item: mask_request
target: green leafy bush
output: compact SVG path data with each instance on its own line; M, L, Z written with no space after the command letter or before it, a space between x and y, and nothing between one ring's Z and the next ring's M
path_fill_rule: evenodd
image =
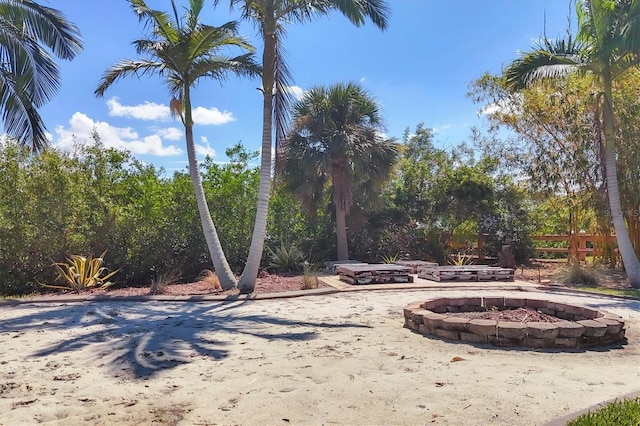
M305 261L303 252L294 244L286 245L285 243L281 243L280 247L273 249L267 247L269 258L269 269L278 272L294 272L302 270Z

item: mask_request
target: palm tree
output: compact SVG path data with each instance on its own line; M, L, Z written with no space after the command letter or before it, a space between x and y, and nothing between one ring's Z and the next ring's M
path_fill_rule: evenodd
M0 0L0 88L0 105L6 133L36 152L42 150L48 143L45 126L37 110L52 98L60 86L59 68L52 57L42 46L46 47L59 59L72 59L84 49L78 28L70 22L58 10L43 6L29 0Z
M223 289L228 289L236 286L236 280L225 258L206 200L195 152L191 96L191 89L203 77L222 81L230 73L242 76L258 76L261 68L253 60L252 52L233 57L227 57L221 53L225 48L232 47L250 51L254 49L242 38L237 36L236 23L230 22L220 27L209 26L201 23L199 17L205 0L190 0L184 19L179 18L174 0L172 0L173 18L165 12L149 9L143 0L129 0L133 10L146 25L152 30L149 38L133 41L138 54L146 54L150 59L124 60L107 70L95 92L96 96L103 96L104 92L117 80L126 76L151 74L163 76L172 96L170 106L172 114L179 117L184 126L190 174L194 188L202 226L213 263Z
M300 198L307 208L314 209L324 198L323 194L330 186L332 203L335 210L337 245L337 260L348 260L346 216L353 199L355 184L369 196L379 193L381 185L387 180L398 156L397 144L383 139L381 135L383 128L379 107L369 94L356 83L336 84L330 88L317 87L310 90L295 105L291 132L288 139L283 176L287 187Z
M572 72L587 72L593 74L598 81L601 89L600 98L602 105L602 125L604 136L604 168L606 176L608 199L619 250L630 284L635 288L640 288L640 263L632 245L625 223L620 198L617 173L616 152L616 127L614 114L612 89L614 80L640 63L640 0L584 0L576 2L579 28L576 42L569 37L565 40L553 42L545 39L539 49L524 54L505 69L505 76L508 86L515 90L519 90L545 78L563 78Z
M256 217L248 259L239 282L240 292L245 293L253 292L262 257L265 236L271 184L271 159L274 124L276 140L276 158L280 158L282 150L280 146L286 132L286 116L290 99L287 89L291 80L291 75L284 58L284 48L283 44L287 24L309 22L318 16L325 16L334 11L338 11L357 26L361 26L367 17L381 29L386 29L390 10L385 0L229 0L232 8L238 6L242 12L242 18L254 24L263 40L262 64L263 122L262 132L261 169Z

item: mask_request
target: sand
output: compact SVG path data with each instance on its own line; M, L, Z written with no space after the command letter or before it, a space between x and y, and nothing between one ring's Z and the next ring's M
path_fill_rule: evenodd
M296 298L225 303L125 302L41 303L0 306L0 425L37 424L208 425L217 424L407 425L422 424L471 425L537 425L640 388L640 302L606 297L555 293L535 296L608 310L625 318L628 344L599 350L565 351L502 349L427 338L404 328L402 308L410 302L437 297L468 295L513 295L527 298L528 292L489 290L444 291L440 290L363 291Z

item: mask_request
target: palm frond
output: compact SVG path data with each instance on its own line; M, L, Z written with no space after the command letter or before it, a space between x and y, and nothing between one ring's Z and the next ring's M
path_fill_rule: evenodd
M107 89L118 80L133 75L139 77L148 74L154 74L159 73L165 69L165 65L161 62L146 60L132 60L126 59L121 61L106 71L99 82L99 86L95 89L94 94L99 97L103 96Z

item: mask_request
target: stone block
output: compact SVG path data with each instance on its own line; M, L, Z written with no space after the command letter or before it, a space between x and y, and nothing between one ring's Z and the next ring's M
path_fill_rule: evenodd
M544 300L536 299L526 299L526 306L534 309L538 309L547 308L548 301Z
M572 314L579 317L583 316L583 314L584 308L582 307L571 305L565 305L565 309L564 312ZM582 319L590 319L588 318L579 318Z
M547 307L548 309L553 310L559 312L565 312L566 310L566 304L554 302L548 302Z
M487 343L488 341L488 337L486 336L482 336L472 333L464 332L460 332L460 340L465 342L472 343Z
M577 348L579 339L576 337L557 337L554 341L554 346L560 348Z
M556 312L555 317L565 320L570 321L574 321L576 318L574 314L564 311L554 311Z
M524 307L526 304L526 299L518 298L509 298L505 297L504 300L504 305L505 307L514 308Z
M453 331L440 329L435 329L434 331L434 335L441 338L453 340L459 340L459 335L457 331Z
M448 298L439 298L434 300L436 308L437 307L445 307L450 304Z
M445 306L439 306L431 310L436 313L443 314L447 312L447 307Z
M560 321L555 323L555 324L558 329L558 338L574 338L581 337L584 332L584 326L575 322L564 321Z
M547 315L556 316L557 316L557 311L547 308L543 308L539 310L539 311Z
M497 323L495 320L479 319L471 319L467 325L467 328L470 332L479 336L495 336L497 331Z
M437 313L429 313L423 315L423 324L429 328L433 329L440 328L442 322L446 317L447 316Z
M454 305L450 305L446 307L446 311L449 312L453 313L457 313L461 312L461 306Z
M584 331L583 336L588 338L591 337L600 337L604 336L607 330L607 325L601 323L594 320L582 320L577 322L585 327Z
M473 306L482 307L482 297L466 297L465 300L465 305L469 306Z
M520 340L526 337L527 325L524 323L498 322L497 325L497 336L503 338L512 339L516 339Z
M414 322L413 320L409 319L406 322L406 324L410 330L419 331L419 325Z
M557 337L559 332L558 327L554 323L544 322L528 322L527 325L527 337L535 339L553 339Z
M451 306L464 306L466 303L465 298L461 297L457 298L450 298L448 299L449 301L448 305Z
M490 343L496 346L503 347L512 347L521 346L522 339L509 338L496 336L488 336L488 339Z
M427 326L423 324L420 324L418 330L419 333L423 335L427 335L432 334L434 329Z
M439 328L446 330L453 331L467 331L467 325L470 320L468 318L452 317L448 317L443 319L441 324Z
M547 339L541 338L535 338L527 337L522 340L522 346L530 348L550 348L554 346L555 340L554 338Z
M484 297L483 300L483 305L486 309L490 309L494 307L498 308L500 310L504 308L504 298L502 297Z
M598 314L600 313L596 310L588 308L581 308L580 315L583 319L594 319L598 318Z
M434 300L428 300L430 301L426 301L423 305L424 309L431 310L432 310L437 307L436 301Z
M418 324L422 324L423 322L423 315L432 313L431 311L423 309L413 310L410 317L414 322Z
M618 333L623 327L623 323L614 319L606 318L602 317L604 318L597 318L593 320L595 321L604 324L607 326L606 334L609 335L614 335Z

